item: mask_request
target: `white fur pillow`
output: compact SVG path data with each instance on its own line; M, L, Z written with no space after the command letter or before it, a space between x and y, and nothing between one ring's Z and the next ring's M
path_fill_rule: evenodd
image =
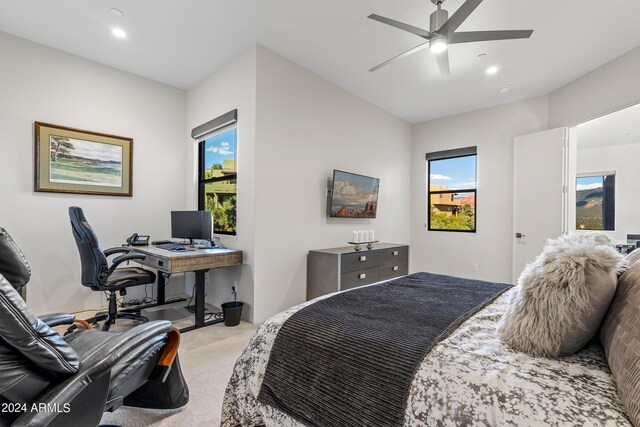
M622 256L612 247L605 244L604 240L583 235L567 235L550 241L534 262L528 265L522 273L512 294L507 310L498 325L498 333L503 342L516 350L536 356L556 356L562 354L572 354L580 349L594 337L615 294L618 270L622 263Z

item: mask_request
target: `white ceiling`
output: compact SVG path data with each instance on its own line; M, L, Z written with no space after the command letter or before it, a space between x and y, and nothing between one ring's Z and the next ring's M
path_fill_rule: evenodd
M584 123L577 126L577 144L578 149L586 149L640 143L640 104L637 104Z
M461 26L459 31L514 29L534 29L530 40L486 42L450 46L451 77L440 77L434 58L425 50L371 73L366 70L422 42L421 38L365 18L374 13L428 29L428 16L436 7L428 0L191 0L180 2L169 0L0 0L0 30L186 90L203 80L256 42L409 122L417 122L545 94L640 45L638 26L640 1L618 0L599 1L591 0L485 0ZM129 36L124 40L113 38L110 29L117 26L125 29ZM443 6L452 14L464 0L447 0ZM495 76L488 76L483 71L493 63L501 68ZM125 14L119 18L108 11L114 6ZM512 89L506 94L498 92L504 85ZM477 59L479 53L487 53L486 57Z

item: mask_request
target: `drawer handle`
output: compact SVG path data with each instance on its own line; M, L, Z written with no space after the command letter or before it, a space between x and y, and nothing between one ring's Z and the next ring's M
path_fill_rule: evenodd
M400 253L397 251L398 250L392 252L393 257L394 256L396 256Z
M366 261L366 256L360 256L359 259L360 262L362 262Z
M359 279L363 279L366 278L366 273L360 273L358 276Z
M397 266L393 266L392 270L394 271L398 271L399 267Z

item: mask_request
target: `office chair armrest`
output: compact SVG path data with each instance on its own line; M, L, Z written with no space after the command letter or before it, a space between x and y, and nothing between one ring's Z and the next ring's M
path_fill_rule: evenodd
M103 252L106 257L108 257L114 254L119 253L127 253L129 252L133 249L129 247L125 247L121 246L122 247L115 247L104 250Z
M131 252L126 254L119 256L113 259L112 264L106 272L109 277L113 272L121 263L132 260L143 259L147 257L143 253Z
M28 426L45 426L54 422L58 425L82 425L79 420L88 421L93 416L98 416L94 424L97 425L104 411L109 387L111 369L133 349L145 343L159 335L165 334L173 329L170 321L153 321L139 325L108 340L85 358L82 362L79 372L38 398L37 403L58 410L57 412L36 411L23 413L12 425L17 427ZM65 404L70 405L70 410L65 413ZM90 387L93 388L92 392L84 391ZM83 425L92 425L89 422Z
M40 320L46 324L50 327L53 327L63 325L69 325L73 323L76 317L74 314L66 313L54 313L38 316Z

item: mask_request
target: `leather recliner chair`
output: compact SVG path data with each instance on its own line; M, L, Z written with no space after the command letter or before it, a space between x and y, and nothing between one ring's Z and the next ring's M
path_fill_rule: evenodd
M0 228L0 404L11 411L0 411L0 425L29 426L91 426L98 425L104 411L115 410L121 405L161 409L172 409L184 406L189 400L188 388L182 374L177 353L180 334L168 321L156 321L145 323L125 332L106 332L80 329L64 337L52 330L53 326L72 324L76 316L69 314L55 314L39 318L31 314L18 292L30 279L30 268L23 254L3 228Z

